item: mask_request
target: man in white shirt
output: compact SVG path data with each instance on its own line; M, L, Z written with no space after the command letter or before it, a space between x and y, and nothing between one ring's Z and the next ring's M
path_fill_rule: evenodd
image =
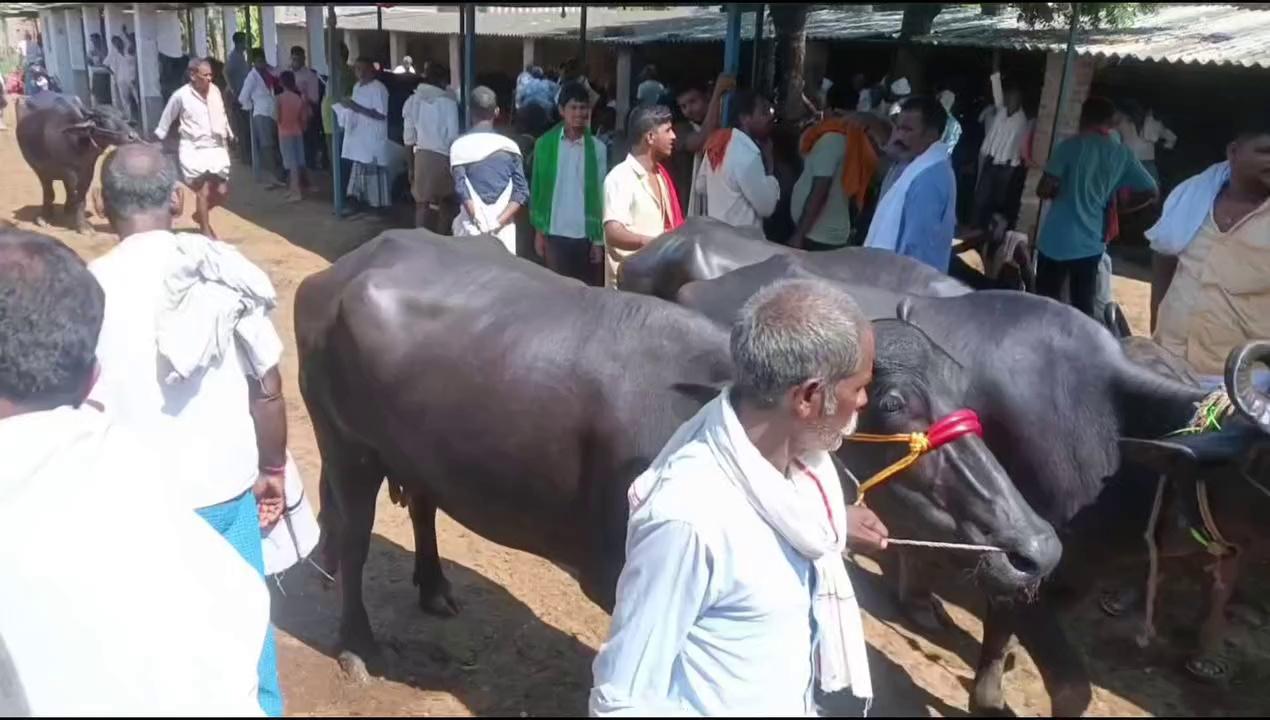
M413 156L409 167L412 195L416 204L415 225L439 234L447 234L454 212L444 212L443 208L452 210L454 193L449 164L450 147L459 135L459 109L457 101L448 88L450 77L449 69L439 63L430 63L427 68L423 82L419 84L403 106L403 143Z
M50 237L8 229L0 236L0 370L0 573L6 588L0 595L0 657L11 663L27 713L42 716L260 715L257 666L268 625L269 597L261 577L207 524L179 501L153 450L91 403L84 402L98 371L94 351L106 304L102 289L73 251ZM8 711L13 688L0 676L0 712Z
M663 164L672 154L676 140L671 111L663 105L639 106L632 114L629 131L633 142L630 154L607 175L605 182L605 287L616 288L620 266L626 257L642 248L658 236L681 225L683 216L673 181Z
M332 107L344 128L342 157L353 162L346 194L355 204L379 210L391 205L391 190L388 183L387 162L387 130L388 90L377 78L373 62L368 57L359 57L355 65L358 80L350 98L341 101ZM348 207L345 216L357 212L357 207Z
M1027 169L1022 159L1023 145L1028 129L1028 119L1022 107L1021 93L1017 87L1003 89L1000 72L993 72L990 78L994 103L992 121L985 124L987 131L980 151L985 160L975 194L974 226L984 231L990 230L993 215L1000 213L1005 219L1008 227L1012 228L1017 220Z
M1160 178L1156 161L1156 146L1162 143L1165 149L1171 150L1176 146L1177 135L1155 117L1151 109L1145 109L1134 99L1121 100L1117 129L1122 141L1134 154L1159 185Z
M773 159L770 135L774 122L774 108L769 100L752 91L741 90L730 98L730 128L718 130L706 141L704 170L697 181L704 185L708 216L737 227L762 229L762 222L774 212L780 197L779 181L773 176Z
M275 93L278 82L267 62L262 48L254 48L251 54L253 68L248 74L238 95L239 102L245 110L251 113L251 141L261 165L265 170L269 188L283 187L280 163L277 154L278 137L276 120L277 116Z
M227 146L233 137L221 93L213 88L211 64L205 59L191 60L189 73L190 81L171 95L155 131L155 136L161 141L165 139L173 122L179 120L180 141L178 151L182 180L197 196L197 209L194 218L203 234L210 238L216 238L210 224L210 210L222 203L227 195L231 164Z
M855 427L872 375L874 349L871 325L848 294L820 281L786 281L766 287L747 302L731 332L731 352L736 370L734 384L681 427L628 492L630 511L625 564L619 580L609 637L594 661L591 715L814 716L813 689L832 692L848 688L866 701L872 695L860 615L841 555L845 549L866 550L885 548L887 529L866 507L844 504L841 482L829 456Z
M130 121L138 115L140 108L139 91L137 85L137 68L136 57L127 52L123 38L116 35L111 38L112 44L112 51L106 58L105 65L112 75L121 104L120 109Z
M415 74L416 72L412 57L407 55L403 57L400 64L393 68L393 74Z
M121 244L89 266L109 299L96 352L103 370L91 396L121 423L158 449L164 479L263 576L261 531L277 523L285 508L286 416L278 367L284 347L266 314L277 300L267 276L229 246L197 236L171 233L173 213L181 205L173 166L155 145L125 145L111 154L102 167L102 199L106 214ZM260 701L267 715L283 712L271 630L259 657Z

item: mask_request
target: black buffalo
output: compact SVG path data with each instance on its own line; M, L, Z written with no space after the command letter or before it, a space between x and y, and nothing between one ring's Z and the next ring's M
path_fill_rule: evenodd
M1071 308L1045 298L1008 291L984 291L943 298L910 293L905 282L908 263L896 262L895 273L875 264L870 270L871 284L845 283L872 318L891 316L901 306L903 316L923 330L967 369L966 392L959 400L980 414L987 444L1033 508L1058 529L1065 548L1059 578L1085 577L1104 560L1140 560L1143 556L1142 533L1150 514L1157 473L1143 479L1141 468L1234 466L1244 459L1270 427L1266 401L1235 373L1227 385L1247 419L1231 422L1223 432L1158 440L1187 425L1204 390L1133 360L1103 326ZM985 621L985 640L974 693L975 706L986 709L1001 708L1000 681L1006 643L1016 631L1042 672L1056 714L1080 714L1091 699L1087 670L1064 635L1053 607L1044 596L1035 604L992 605ZM721 322L730 322L743 302L764 285L780 279L811 276L841 279L842 269L815 262L818 258L783 254L713 279L689 283L678 289L677 300ZM928 596L907 582L912 572L900 580L907 599ZM1238 369L1244 372L1251 355L1241 354ZM1085 587L1084 579L1054 584Z
M416 532L416 580L423 609L446 615L458 610L438 561L434 521L437 508L494 542L533 552L575 570L588 598L610 610L624 554L627 488L679 425L719 391L732 375L726 333L695 313L655 299L591 288L508 255L491 238L452 240L420 231L388 232L301 283L295 302L301 390L312 419L322 459L321 520L325 561L343 573L342 659L358 668L357 657L375 649L360 585L379 488L385 477L408 501ZM967 435L929 454L907 473L868 496L904 506L903 516L884 515L887 522L929 538L955 538L1002 547L982 560L978 577L993 595L1010 595L1035 584L1056 565L1060 548L1053 530L1029 509L979 438ZM965 372L919 330L898 319L876 324L877 346L884 355L906 357L906 362L879 364L870 392L879 397L903 396L908 404L871 406L862 416L863 425L891 433L923 428L956 408ZM847 444L839 457L865 475L894 458L889 448Z
M88 231L84 210L84 199L95 173L96 161L107 146L138 141L138 137L118 111L106 105L87 110L69 102L59 102L43 108L24 112L16 128L16 134L21 154L39 178L42 189L42 209L38 221L42 226L53 220L54 182L62 181L66 197L65 212L75 228L82 232Z

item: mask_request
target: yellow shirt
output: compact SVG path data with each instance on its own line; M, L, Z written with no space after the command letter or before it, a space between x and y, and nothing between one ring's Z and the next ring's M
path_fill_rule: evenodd
M1270 338L1270 200L1223 233L1217 227L1211 212L1196 236L1178 258L1178 267L1169 289L1160 305L1155 340L1166 349L1185 359L1202 375L1222 375L1227 356L1233 348L1249 340Z
M628 155L627 159L613 168L606 177L605 184L604 222L616 222L631 232L650 237L657 237L663 234L667 225L667 208L669 204L669 195L659 174L649 174L634 156ZM605 287L617 288L617 269L625 259L634 252L617 248L606 242Z

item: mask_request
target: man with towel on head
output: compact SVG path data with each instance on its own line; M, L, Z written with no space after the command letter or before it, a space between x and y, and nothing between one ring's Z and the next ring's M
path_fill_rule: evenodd
M901 102L888 148L894 160L882 183L880 197L864 246L889 250L921 261L942 272L948 272L955 229L956 193L955 176L946 146L939 140L944 132L948 115L942 105L933 97L915 96Z
M887 529L867 507L847 505L831 455L854 429L873 373L874 346L872 326L849 295L826 281L782 281L762 289L744 305L730 335L735 382L679 428L649 468L630 486L626 563L619 578L609 637L595 658L589 708L592 716L815 716L814 689L830 693L848 689L867 704L872 695L861 616L842 557L846 549L866 551L886 548Z
M52 237L0 228L0 480L0 576L5 584L0 606L0 715L73 716L260 716L257 667L269 621L269 595L260 576L186 503L174 478L163 470L153 438L135 436L100 406L86 400L100 372L95 351L107 304L102 289L76 254ZM16 681L21 703L12 704Z
M517 254L515 216L530 198L519 145L515 141L496 132L493 125L499 113L496 94L489 87L481 86L473 89L469 103L470 117L474 124L471 130L454 141L448 153L455 191L461 202L461 210L454 222L453 231L454 236L495 235L513 256Z
M269 277L231 246L199 235L173 233L170 226L182 203L173 166L155 145L126 145L114 151L101 167L102 197L106 216L121 240L118 246L89 265L108 298L97 353L103 372L89 397L158 450L164 479L262 576L264 567L262 533L276 527L287 511L285 492L287 422L279 366L284 346L268 316L277 299ZM277 676L272 630L259 650L260 705L269 716L281 715L284 706Z
M825 119L805 131L800 141L800 152L804 159L803 170L792 191L791 214L797 227L788 244L792 247L813 250L831 250L846 247L851 234L853 211L858 213L863 205L878 164L878 157L859 114L849 113L853 90L843 82L832 86L827 95L827 110Z

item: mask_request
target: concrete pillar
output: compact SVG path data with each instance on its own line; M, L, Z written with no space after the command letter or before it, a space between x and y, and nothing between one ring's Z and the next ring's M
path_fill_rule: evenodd
M205 8L193 8L191 11L193 43L193 53L195 57L203 58L208 57L209 53L207 12Z
M38 22L39 32L43 38L43 45L45 60L45 69L50 75L59 76L57 64L57 54L55 50L54 14L52 10L40 10L38 14ZM36 42L36 34L32 32L32 42Z
M87 62L87 53L85 45L88 39L84 32L84 14L78 7L61 11L66 41L66 49L70 71L68 78L63 78L64 92L76 95L89 108L92 104Z
M116 53L112 39L115 35L125 40L126 49L126 39L123 35L122 28L125 22L125 17L122 4L106 3L104 7L106 41L108 56ZM121 107L123 102L116 84L112 75L110 83L111 87L112 104L117 108Z
M387 69L390 71L401 63L402 56L406 55L407 39L404 33L395 31L389 32L389 66Z
M329 74L326 29L324 23L323 10L322 6L305 6L308 47L308 57L309 65L318 73L325 76Z
M169 57L179 57L186 54L178 11L160 10L156 12L156 44L158 52Z
M618 51L616 75L616 90L615 95L616 109L616 125L619 130L623 130L631 107L632 91L631 85L632 77L632 49L627 45L622 45Z
M522 53L522 69L531 66L535 64L536 48L536 39L532 37L523 38Z
M238 31L236 11L237 7L223 7L221 11L222 24L224 37L223 38L223 46L225 50L226 57L220 59L225 62L234 46L232 36Z
M344 41L349 51L349 65L355 63L360 54L360 35L359 31L351 30L344 31Z
M133 3L133 20L135 24L137 69L139 94L141 99L141 118L140 131L146 137L152 137L155 124L162 112L163 106L159 83L158 47L158 29L159 21L158 12L148 3Z
M274 5L260 6L261 30L261 44L265 53L266 61L270 66L277 67L279 57L284 56L285 52L279 53L277 28L276 27Z
M455 34L448 36L448 62L451 72L451 76L450 89L458 92L461 83L462 73L462 39L460 35Z

